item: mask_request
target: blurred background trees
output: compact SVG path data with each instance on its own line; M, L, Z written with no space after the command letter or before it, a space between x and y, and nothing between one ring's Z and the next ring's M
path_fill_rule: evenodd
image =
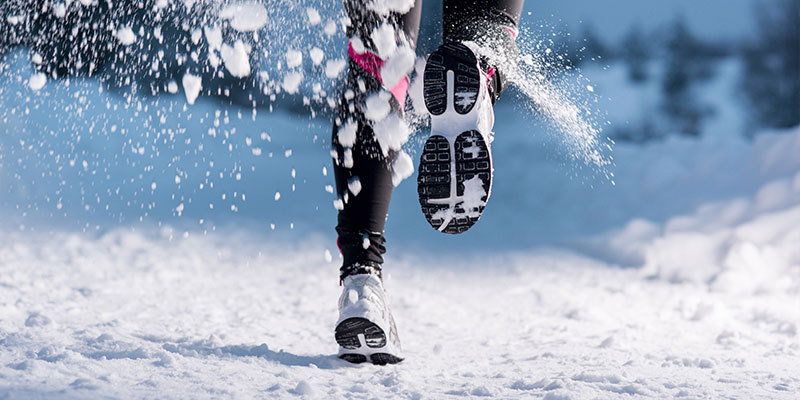
M800 0L772 0L762 2L753 10L757 22L758 34L747 43L742 52L744 71L742 78L742 87L746 94L753 112L754 124L762 126L780 128L792 127L800 124Z

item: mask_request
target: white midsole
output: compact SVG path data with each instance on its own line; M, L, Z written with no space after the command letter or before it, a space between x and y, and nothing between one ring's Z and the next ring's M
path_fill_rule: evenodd
M449 69L446 74L447 85L446 90L446 105L445 112L439 115L431 115L431 136L437 135L445 137L449 141L450 163L450 190L451 196L444 198L427 199L427 203L448 205L449 210L454 210L455 206L464 201L464 196L457 196L455 141L458 136L467 131L477 130L488 147L491 140L491 130L493 126L494 118L492 106L484 107L483 102L490 102L486 88L487 80L485 74L479 72L480 78L478 96L471 110L465 114L458 113L455 108L455 73ZM455 216L453 212L443 218L443 222L437 229L443 232ZM492 160L490 151L489 153L490 165Z

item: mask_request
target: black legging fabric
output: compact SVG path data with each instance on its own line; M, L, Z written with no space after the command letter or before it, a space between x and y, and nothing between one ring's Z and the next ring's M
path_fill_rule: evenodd
M360 107L367 95L381 89L381 84L351 59L345 89L355 96L349 99L343 95L333 129L334 169L337 194L344 201L344 208L339 211L336 230L339 235L338 244L344 259L343 270L356 265L380 267L383 262L382 256L385 252L385 238L383 234L393 187L391 164L397 154L383 155L374 137L371 125L364 117ZM472 40L488 38L506 51L515 51L514 36L505 31L515 32L519 22L524 0L443 0L443 42ZM423 0L417 0L413 8L404 15L393 14L382 17L367 9L365 0L344 0L345 10L351 22L347 32L349 37L358 36L368 48L373 48L369 38L375 28L386 22L393 24L397 31L401 31L411 47L416 46ZM350 119L358 123L356 142L352 149L352 167L345 167L345 149L338 141L339 126ZM349 193L348 184L355 176L361 182L361 191L356 195ZM359 89L360 83L368 89L363 94ZM394 104L397 112L402 112L402 105Z

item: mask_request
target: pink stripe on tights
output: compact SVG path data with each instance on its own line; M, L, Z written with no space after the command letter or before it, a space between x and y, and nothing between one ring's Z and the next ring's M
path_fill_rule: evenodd
M348 50L348 56L352 59L361 67L380 82L383 83L380 70L385 63L385 61L375 54L369 51L365 51L364 53L357 53L353 47L352 43L349 43ZM409 81L407 77L403 77L394 87L390 88L390 91L400 104L404 105L409 85Z

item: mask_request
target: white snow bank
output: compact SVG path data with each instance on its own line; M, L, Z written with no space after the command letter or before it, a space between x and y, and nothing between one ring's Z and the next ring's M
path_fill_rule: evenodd
M747 294L779 290L799 277L800 253L800 160L800 127L788 132L759 135L743 157L738 160L764 177L761 186L750 195L702 204L693 214L673 216L661 225L641 219L633 220L621 229L589 240L587 245L590 253L624 265L644 266L644 274L673 282L689 282L709 285L712 289ZM671 175L670 168L663 167L661 173ZM715 157L714 153L706 153L708 157Z
M0 272L2 276L0 334L0 396L12 398L208 398L231 397L256 398L424 398L476 397L515 398L695 398L703 396L792 399L800 382L795 372L798 310L796 306L797 280L790 287L749 297L710 291L696 285L643 279L637 270L616 269L571 253L546 251L476 256L420 252L411 257L393 257L383 272L407 360L395 366L352 365L337 359L333 332L338 294L338 263L330 253L334 238L306 237L284 242L273 235L241 228L207 233L163 228L118 229L102 234L0 230Z

